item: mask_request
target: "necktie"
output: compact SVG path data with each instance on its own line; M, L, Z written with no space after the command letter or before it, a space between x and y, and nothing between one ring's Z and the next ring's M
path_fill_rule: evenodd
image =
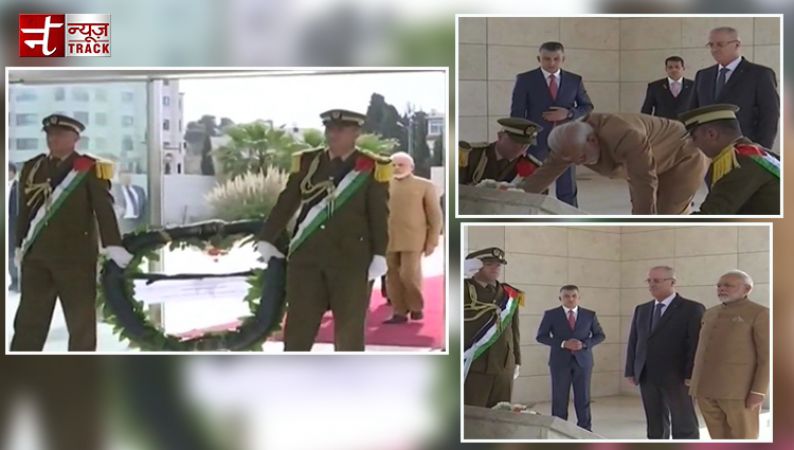
M681 83L677 81L675 81L670 85L670 89L673 96L675 99L680 94L681 90Z
M571 309L568 313L568 323L571 330L574 330L575 328L575 324L576 320L574 315L574 311L572 310Z
M653 316L652 315L651 331L654 331L660 320L662 315L662 311L664 304L660 302L657 302L655 308Z
M556 78L554 75L549 75L549 88L550 94L553 100L556 100L556 98L558 91L558 86Z
M715 100L718 100L720 94L726 83L726 76L729 69L724 67L720 69L718 78L717 83L715 87Z

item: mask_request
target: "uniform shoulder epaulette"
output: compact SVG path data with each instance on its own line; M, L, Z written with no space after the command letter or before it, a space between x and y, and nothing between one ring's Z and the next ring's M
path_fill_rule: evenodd
M458 155L459 163L459 167L468 167L469 162L471 155L472 151L481 151L486 150L490 143L484 142L470 143L466 141L459 141L459 150Z
M98 179L103 180L109 181L113 178L114 172L114 162L110 160L98 157L91 154L82 153L79 157L91 160L94 164L94 168Z
M325 149L322 147L319 147L311 149L295 152L292 155L290 173L296 173L300 171L302 159L306 156L310 155L314 155L319 152Z
M393 165L390 157L384 156L365 150L358 150L361 154L373 160L376 164L374 175L375 180L379 182L388 182L392 179L393 173Z

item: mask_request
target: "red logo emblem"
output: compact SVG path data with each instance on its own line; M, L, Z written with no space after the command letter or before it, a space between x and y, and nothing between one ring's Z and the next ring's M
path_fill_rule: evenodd
M31 14L20 14L19 19L19 55L22 57L65 57L65 44L66 16L62 14L61 15Z

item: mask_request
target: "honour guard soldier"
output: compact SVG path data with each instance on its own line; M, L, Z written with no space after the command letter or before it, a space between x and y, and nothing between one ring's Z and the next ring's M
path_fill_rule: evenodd
M334 108L321 114L328 146L294 154L292 172L286 186L260 232L257 248L265 260L288 257L286 294L288 309L284 333L285 351L311 351L323 314L330 308L334 316L335 346L336 351L363 351L365 326L372 281L384 275L387 269L385 256L388 242L388 192L392 169L391 159L357 149L356 142L365 119L363 114ZM277 240L297 211L297 221L288 249L278 248Z
M700 208L699 214L728 214L779 215L780 199L780 162L777 156L743 136L736 117L738 106L727 104L716 104L695 109L679 115L694 143L712 161L706 179L710 191Z
M68 350L73 351L93 351L96 347L96 270L98 253L97 232L109 257L121 267L125 267L133 257L121 246L121 239L109 189L112 176L112 165L78 153L74 149L85 126L73 118L56 114L44 118L43 125L50 154L42 154L26 162L20 172L20 188L15 257L21 270L21 297L14 324L15 333L10 346L12 351L42 351L49 330L56 298L60 298L69 334Z
M473 276L464 280L464 371L465 375L464 392L464 404L490 408L502 401L510 402L514 378L518 377L521 362L518 308L524 301L524 293L511 286L498 281L502 266L507 264L503 250L494 247L473 252L467 256L465 266L468 272L477 271ZM470 262L475 262L474 268Z
M489 144L477 144L473 145L464 141L459 142L459 184L470 185L476 185L485 180L493 180L497 182L504 182L516 185L524 178L528 176L541 166L541 162L526 152L529 146L534 145L538 134L541 130L540 126L528 120L519 118L503 118L496 121L503 127L498 133L498 140Z

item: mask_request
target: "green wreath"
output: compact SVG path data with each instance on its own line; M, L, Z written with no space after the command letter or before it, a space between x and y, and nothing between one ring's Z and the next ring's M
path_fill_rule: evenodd
M139 267L142 259L159 260L158 251L167 245L170 250L190 248L198 248L206 252L225 252L242 239L244 244L253 241L253 237L262 225L262 220L245 220L233 222L213 221L159 230L145 230L125 235L122 244L134 257L126 269L121 269L111 259L106 259L102 266L97 301L106 322L113 326L113 331L120 339L129 341L130 346L145 351L259 351L270 334L279 329L286 308L285 300L286 261L282 259L271 259L266 269L253 269L248 271L229 274L186 274L172 275L144 273ZM236 330L207 333L197 337L185 339L165 333L152 324L145 313L143 302L135 299L134 280L144 279L151 283L163 280L225 277L246 275L249 289L244 301L248 304L251 315L246 317Z

